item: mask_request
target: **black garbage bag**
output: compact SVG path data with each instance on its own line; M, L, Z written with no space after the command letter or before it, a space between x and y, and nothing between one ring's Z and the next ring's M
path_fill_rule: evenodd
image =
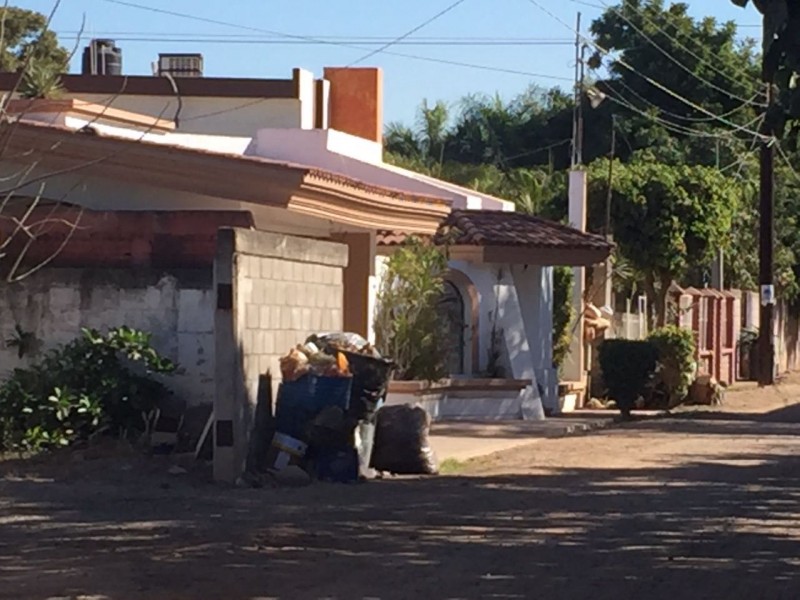
M437 461L429 442L430 417L426 411L419 406L401 405L383 407L377 411L375 436L371 459L371 467L376 470L396 474L411 474L432 475L438 472Z

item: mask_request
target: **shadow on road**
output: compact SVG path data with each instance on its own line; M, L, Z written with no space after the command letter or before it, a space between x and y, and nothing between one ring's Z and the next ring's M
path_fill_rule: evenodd
M457 598L615 598L796 598L800 589L800 457L787 451L796 440L792 438L781 447L772 445L665 463L663 468L555 469L536 475L391 480L354 486L317 485L299 490L232 490L113 472L102 480L57 482L6 479L0 484L0 598L76 597L81 594L112 598ZM796 436L796 413L788 410L777 425L766 417L721 421L661 420L633 424L639 434L686 435L700 427L709 435ZM623 435L611 451L628 452Z

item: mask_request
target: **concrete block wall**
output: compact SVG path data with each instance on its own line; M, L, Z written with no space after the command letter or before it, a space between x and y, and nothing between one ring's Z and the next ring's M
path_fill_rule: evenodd
M215 325L218 362L215 407L215 446L214 473L217 480L234 481L244 470L258 394L259 376L269 372L273 373L273 393L280 380L279 358L314 332L341 330L343 323L343 271L348 261L347 245L242 229L228 228L219 230L215 274L217 301Z
M160 352L180 365L181 371L165 380L176 395L190 406L212 403L214 390L214 300L211 269L188 269L166 272L154 269L51 268L42 270L18 283L0 286L0 380L15 368L28 366L38 358L36 354L19 359L16 348L9 348L5 342L13 337L17 325L24 331L33 334L39 343L39 353L70 341L81 335L81 328L93 328L101 331L124 325L152 333L154 346Z

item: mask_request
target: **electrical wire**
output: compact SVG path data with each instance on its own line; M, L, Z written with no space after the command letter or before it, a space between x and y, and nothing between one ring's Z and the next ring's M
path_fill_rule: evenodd
M162 37L147 37L147 33L140 36L122 36L111 33L103 33L105 37L114 37L115 42L160 42L173 44L188 43L247 45L330 45L332 41L322 39L318 41L294 40L281 39L221 37L216 36L188 38ZM403 46L455 47L462 46L478 47L489 46L527 47L544 46L571 46L575 43L571 41L545 40L529 40L521 39L491 40L451 39L447 40L406 40L395 44ZM366 46L383 45L386 41L377 41L365 39L354 39L345 43ZM59 40L79 40L84 38L76 34L64 35L59 33Z
M692 123L707 123L716 120L710 117L689 117L668 111L650 100L644 97L620 79L614 81L614 85L619 84L641 101L649 105L658 110L662 113L673 118ZM742 104L735 108L718 116L723 117L729 117L739 112L748 106L748 104ZM608 81L604 81L604 85L610 85Z
M104 2L170 16L227 27L272 35L289 39L304 40L327 45L363 51L371 48L330 40L324 40L305 35L293 34L213 19L144 5L124 0L101 0ZM502 73L560 81L573 81L567 77L470 63L460 61L422 56L384 50L383 54L424 62L481 70L489 72Z
M797 180L800 183L800 173L794 166L791 162L790 158L782 147L779 140L778 141L776 137L775 141L775 145L781 158Z
M558 147L569 143L573 140L571 138L567 138L558 142L553 143L549 145L541 147L528 151L515 155L504 157L504 161L509 161L525 157Z
M456 0L456 1L415 27L400 36L378 48L368 53L347 65L349 67L355 66L376 55L388 49L394 45L401 42L415 33L439 19L455 9L467 0Z
M728 132L724 133L714 133L704 132L671 122L639 109L623 97L616 97L608 93L606 97L613 102L626 108L662 126L671 131L688 137L692 137L710 139L737 139ZM756 123L764 116L760 115L753 120L747 123L744 127L750 126ZM616 94L619 94L610 86L608 88Z
M650 77L640 72L621 58L615 58L616 63L622 66L642 78L653 86L689 106L697 111L707 115L731 128L735 131L743 131L749 134L762 136L762 134L755 132L719 116L690 100L682 96L678 93ZM536 0L527 0L540 10L563 25L578 36L579 39L592 46L607 56L610 52L592 40L586 37L580 32L547 9Z
M752 102L727 90L702 77L684 64L654 41L648 34L643 31L631 20L618 9L608 5L602 0L600 0L607 9L620 17L635 31L668 59L673 62L696 79L715 90L746 103ZM661 28L646 15L643 10L632 5L633 9L646 19L660 31L665 37L688 53L702 64L706 65L719 74L732 81L739 83L741 82L734 79L728 74L718 69L713 65L703 59ZM760 107L766 106L764 103L753 104ZM761 92L761 95L766 96L765 92Z

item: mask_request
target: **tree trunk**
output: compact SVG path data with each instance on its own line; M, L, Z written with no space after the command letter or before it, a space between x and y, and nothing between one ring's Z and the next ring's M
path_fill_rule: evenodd
M657 316L658 322L658 327L663 327L667 324L668 310L668 300L669 290L673 280L671 275L662 273L660 276L660 287L658 291L658 300L657 304L658 312Z
M651 318L652 312L649 307L655 307L657 316L659 314L658 309L658 294L655 287L655 277L651 272L645 275L644 287L648 303L648 311L651 313L647 315L649 327L658 326L657 318L655 321Z
M655 308L655 314L654 325L658 328L665 326L667 324L668 308L668 299L669 289L672 282L671 276L666 274L658 274L658 281L659 287L656 289L656 274L652 273L646 275L644 285L648 301Z

